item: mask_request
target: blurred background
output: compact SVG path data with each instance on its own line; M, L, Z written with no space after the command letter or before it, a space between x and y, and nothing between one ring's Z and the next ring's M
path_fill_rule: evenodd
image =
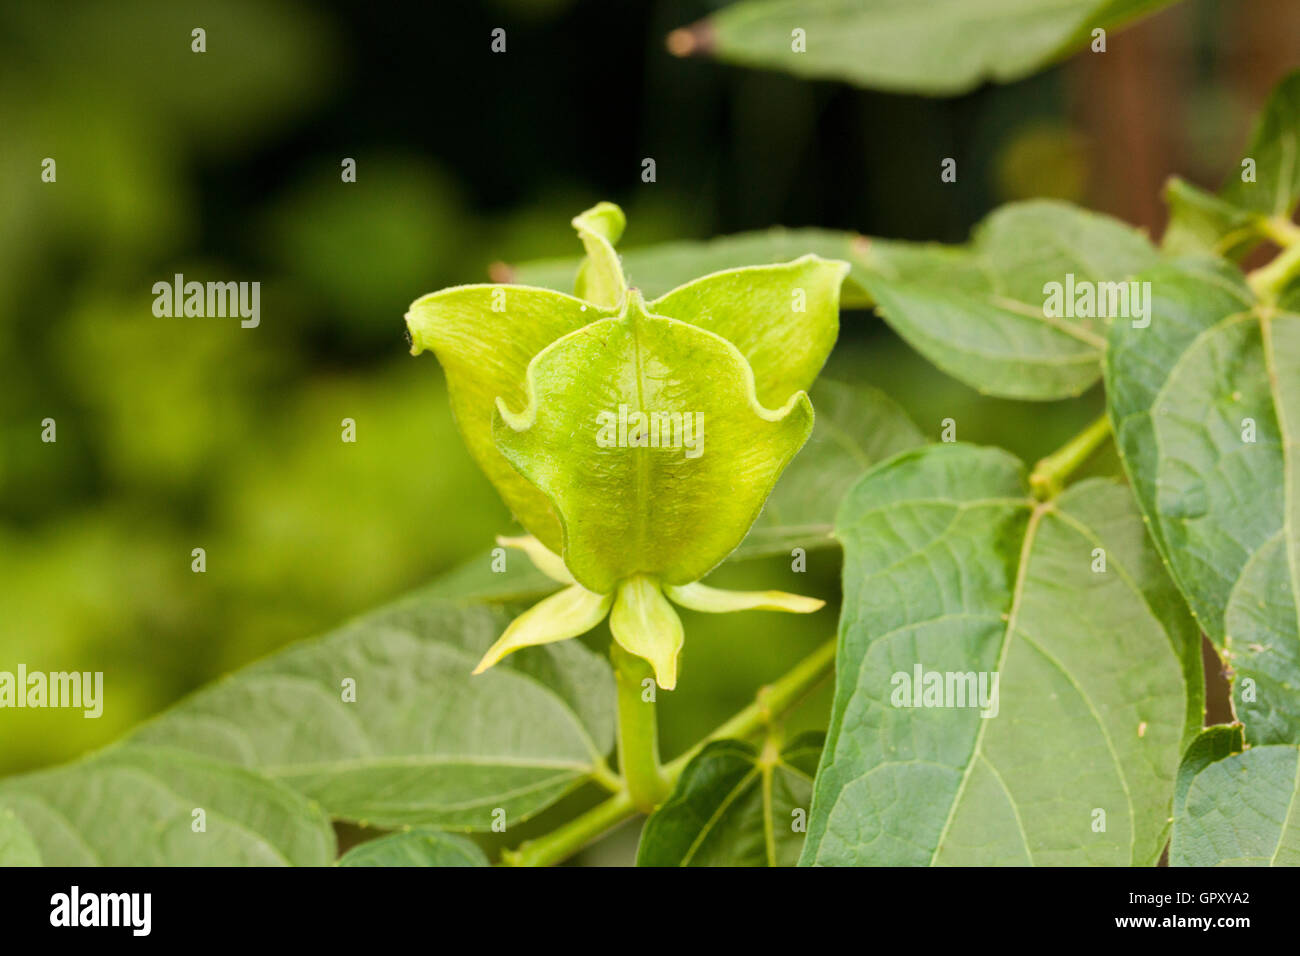
M1082 55L1029 80L944 101L882 94L667 55L664 34L721 6L700 0L490 0L385 7L365 2L8 0L0 9L0 670L104 670L108 703L99 721L72 711L7 711L0 722L0 774L61 762L106 742L211 678L399 595L487 548L510 518L459 444L436 361L409 358L402 315L413 298L448 284L486 280L490 263L578 253L568 219L602 198L621 203L629 215L624 247L766 227L815 225L899 238L957 241L995 204L1042 195L1067 199L1115 214L1158 237L1165 217L1158 192L1171 172L1212 187L1230 170L1269 87L1300 60L1300 5L1290 0L1191 0L1142 23L1102 56ZM833 365L890 392L931 436L952 415L961 439L1002 445L1033 462L1101 411L1100 389L1053 410L981 397L931 369L868 313L849 313ZM691 617L686 679L663 708L664 753L672 756L834 630L834 608L811 618ZM261 281L261 327L245 331L235 319L156 319L151 286L180 272L195 278ZM723 569L727 583L791 587L787 561ZM837 558L814 561L805 591L834 597ZM810 701L792 731L824 721L827 692ZM939 183L938 161L959 157L959 184ZM189 51L193 27L207 29L207 53ZM57 159L57 183L40 181L42 158ZM507 53L489 51L493 28L507 30ZM357 160L356 183L340 182L342 158ZM356 420L357 444L339 441L344 417ZM207 550L207 573L190 572L195 547ZM42 419L56 419L57 443L41 442ZM656 159L657 182L640 181L644 157ZM1093 469L1118 470L1104 454Z

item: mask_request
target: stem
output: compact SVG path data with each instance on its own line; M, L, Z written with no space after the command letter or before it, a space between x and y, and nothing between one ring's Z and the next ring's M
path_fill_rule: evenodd
M1108 417L1104 414L1068 441L1056 451L1041 459L1036 465L1029 479L1032 492L1037 499L1045 501L1055 497L1063 489L1065 480L1110 436L1111 428Z
M760 688L753 703L722 724L703 740L663 768L662 777L666 788L674 785L690 760L709 742L725 738L747 737L766 726L770 719L789 709L833 671L837 640L831 639L773 683ZM639 810L625 789L545 836L525 842L515 850L502 852L502 863L515 866L549 866L564 860L615 826L636 815Z
M1300 243L1289 246L1267 264L1249 273L1248 283L1259 299L1266 301L1272 301L1288 283L1300 273Z
M665 798L669 788L661 769L659 759L656 707L653 696L647 701L644 696L645 681L653 681L653 671L645 660L629 653L615 642L610 645L617 689L619 766L632 804L641 812L649 813Z

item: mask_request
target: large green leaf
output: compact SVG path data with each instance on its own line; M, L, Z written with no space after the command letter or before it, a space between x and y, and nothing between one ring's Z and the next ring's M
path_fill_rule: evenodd
M1094 28L1113 30L1138 17L1170 4L1171 0L923 0L743 0L669 38L670 48L679 53L711 54L736 64L782 70L804 77L840 80L869 88L933 95L955 95L987 81L1007 82L1027 76L1089 44ZM804 48L800 51L794 30L803 30Z
M416 596L357 620L328 635L290 647L203 690L139 729L133 741L187 748L260 770L319 801L333 817L384 826L427 824L476 830L490 829L494 810L504 810L507 826L536 813L585 780L613 745L613 678L605 661L574 642L523 651L489 673L471 677L471 670L511 619L502 608L455 604ZM355 686L355 703L343 700L346 686Z
M789 394L782 407L767 409L758 402L754 372L735 344L687 322L647 313L639 295L632 293L623 315L591 324L545 348L528 366L527 403L499 402L494 432L498 448L517 470L549 498L563 525L565 565L582 586L599 594L611 594L619 583L644 573L668 584L688 584L704 576L742 542L781 472L810 435L813 414L805 392Z
M1241 158L1254 160L1254 181L1243 181L1243 168L1236 164L1216 196L1174 177L1165 191L1172 216L1161 245L1170 253L1212 253L1238 259L1270 234L1270 220L1281 222L1286 229L1300 199L1300 70L1286 76L1272 92Z
M0 863L42 863L53 866L200 865L326 865L334 858L334 832L320 806L283 785L245 768L172 749L119 746L87 759L51 770L6 779L0 783ZM16 817L26 834L26 848L19 830L17 858L5 854L5 811ZM11 826L9 841L11 848L16 840Z
M825 740L822 733L802 734L780 750L759 750L746 742L727 740L710 743L688 763L670 797L648 819L643 829L637 857L638 866L794 866L802 846L815 769Z
M845 260L851 266L840 299L847 308L875 305L886 322L925 357L952 376L985 393L1017 399L1050 400L1076 395L1099 380L1106 322L1100 318L1048 316L1045 309L1047 282L1118 282L1157 263L1157 252L1140 232L1107 217L1055 201L1032 201L1002 206L976 229L969 244L958 246L885 240L820 230L778 230L744 234L704 243L677 243L626 252L622 261L633 283L654 293L680 280L692 263L702 262L713 268L728 268L743 262L773 262L803 252ZM545 285L570 283L576 263L519 265L515 279Z
M1186 795L1176 813L1170 852L1171 866L1300 866L1300 750L1291 745L1269 745L1250 749L1215 761L1205 762L1187 786Z
M486 857L474 843L463 837L428 828L417 828L411 830L395 833L366 842L349 851L338 862L338 866L351 867L476 867L489 865Z
M1117 321L1112 327L1106 367L1109 410L1121 455L1153 535L1201 626L1233 668L1235 708L1252 743L1300 742L1300 626L1296 601L1300 546L1300 315L1258 305L1239 272L1222 260L1188 261L1164 265L1140 277L1152 286L1152 319L1148 329Z
M836 512L846 492L868 468L900 452L925 443L925 437L901 408L880 390L821 377L810 393L816 416L811 438L780 477L762 513L733 557L738 559L790 553L793 548L810 549L833 546L832 530Z
M1083 481L1047 504L1028 498L1022 464L1002 451L942 443L903 454L870 471L846 497L835 529L845 548L844 597L831 728L815 786L804 864L1155 864L1164 846L1178 758L1204 716L1198 633L1144 531L1127 489L1113 480ZM918 708L901 695L920 668L924 688L936 673L952 697L926 698ZM972 705L961 675L986 679L985 707Z

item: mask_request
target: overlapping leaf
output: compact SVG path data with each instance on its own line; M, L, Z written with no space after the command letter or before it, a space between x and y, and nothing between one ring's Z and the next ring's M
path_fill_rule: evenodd
M258 770L317 800L331 816L383 826L426 824L480 830L492 827L494 810L504 810L507 826L537 812L585 780L613 745L613 681L607 663L574 642L523 651L489 673L472 678L470 671L510 618L502 609L449 603L417 596L364 617L324 637L293 646L204 689L137 731L135 742L185 748Z
M668 800L653 813L643 828L637 859L638 866L794 866L803 842L814 772L824 741L824 734L814 733L800 736L778 751L761 750L739 740L713 741L689 762Z
M336 846L333 831L321 807L285 786L242 767L172 749L120 746L90 758L51 770L10 778L0 783L0 864L65 866L186 865L326 865L332 860Z
M1236 165L1216 196L1177 178L1171 180L1165 192L1171 218L1161 245L1172 254L1211 253L1238 259L1271 234L1270 220L1289 224L1300 198L1300 70L1286 76L1272 92L1241 159L1254 162L1253 180L1243 180L1243 169Z
M1178 758L1204 715L1197 631L1146 536L1128 490L1110 479L1080 483L1047 505L1028 498L1021 464L1003 452L960 445L938 445L903 454L866 474L842 505L836 531L845 548L844 597L832 724L815 788L804 864L1154 864L1164 847ZM901 696L920 668L923 688L938 675L940 696Z
M387 835L359 845L340 858L337 865L345 867L480 867L489 865L487 858L475 844L464 837L427 828L417 828Z
M1300 315L1257 303L1239 272L1219 259L1167 264L1140 277L1152 286L1152 318L1148 329L1117 321L1112 328L1106 366L1108 404L1121 455L1153 535L1198 620L1233 669L1235 709L1252 743L1300 743L1300 625L1296 601L1300 546Z
M1198 759L1176 810L1169 862L1174 866L1300 866L1300 749L1291 745L1266 745L1222 757L1227 733L1218 731L1218 759Z
M782 70L804 77L840 80L869 88L934 95L956 95L988 80L1007 82L1029 75L1089 44L1094 28L1113 30L1174 0L1063 0L1053 3L1032 0L741 0L670 38L670 48L679 53L707 54L737 64Z

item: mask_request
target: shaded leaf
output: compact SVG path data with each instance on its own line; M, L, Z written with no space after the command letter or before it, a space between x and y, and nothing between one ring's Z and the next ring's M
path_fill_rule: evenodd
M833 545L832 530L836 512L846 492L868 468L898 453L925 443L925 437L892 398L869 386L851 384L822 377L810 392L816 418L810 439L780 477L761 514L733 558L743 558L790 553L795 546L809 550Z
M1177 773L1173 803L1173 814L1176 820L1183 811L1188 791L1195 776L1212 763L1244 750L1244 737L1241 724L1217 725L1206 728L1195 737L1183 755ZM1175 831L1174 840L1178 838Z
M690 761L669 798L650 816L643 829L637 857L637 866L792 866L798 861L816 766L825 737L821 733L809 733L796 738L774 755L734 739L712 742Z
M1300 866L1300 750L1290 745L1270 745L1250 749L1205 765L1191 780L1183 805L1175 819L1170 854L1171 866Z
M741 65L781 70L805 77L839 80L868 88L942 96L965 92L985 81L1006 82L1025 77L1088 45L1093 28L1113 30L1174 0L1068 0L1047 4L1039 0L783 0L742 0L668 39L670 49L679 54L700 53ZM803 30L804 51L797 49L795 30Z
M1251 743L1300 742L1300 627L1295 596L1300 565L1300 460L1300 315L1258 305L1238 270L1219 259L1166 264L1139 277L1153 288L1150 328L1113 323L1106 365L1108 405L1124 464L1154 537L1199 622L1234 672L1233 702Z
M835 529L846 550L835 698L828 741L817 777L804 864L969 865L1155 864L1164 846L1178 758L1204 717L1198 633L1150 543L1127 489L1112 480L1083 481L1049 503L1035 503L1027 494L1022 464L1002 451L946 443L908 452L870 471L846 497ZM923 690L938 676L942 696L916 706L904 693L920 669ZM1105 571L1096 571L1098 547L1105 552Z
M420 828L391 834L366 842L354 848L339 859L337 865L345 867L480 867L489 865L488 860L478 846L465 837L427 828Z
M426 824L481 830L491 827L493 809L505 810L507 825L536 813L587 779L613 743L613 681L606 662L573 641L519 652L488 673L472 677L470 671L508 623L509 615L500 608L455 605L416 596L361 618L324 637L295 645L204 689L141 728L132 740L186 748L257 769L317 800L334 817L382 826ZM355 702L344 702L345 681L355 681Z
M173 749L119 746L84 760L51 770L9 778L0 783L0 813L7 810L21 822L45 866L151 866L328 865L335 853L334 832L320 807L289 788L248 769ZM194 810L204 810L204 828L196 832Z

